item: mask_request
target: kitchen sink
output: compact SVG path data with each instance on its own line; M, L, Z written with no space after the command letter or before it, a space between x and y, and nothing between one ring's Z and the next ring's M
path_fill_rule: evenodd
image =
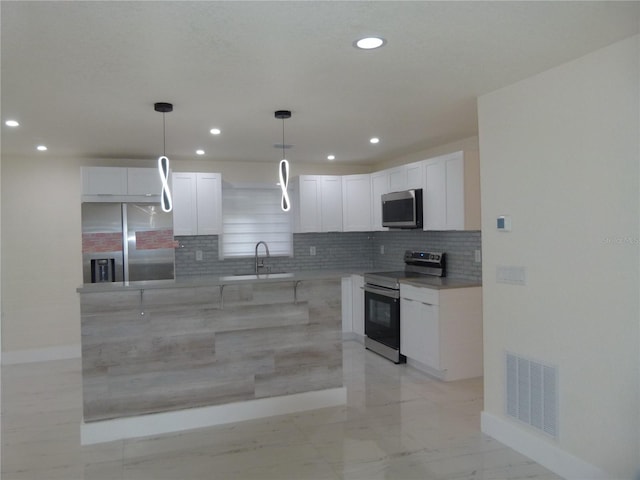
M290 278L294 276L294 273L290 272L271 272L267 273L261 273L256 275L255 273L251 274L247 274L243 273L235 274L220 278L223 280L252 280L269 279Z

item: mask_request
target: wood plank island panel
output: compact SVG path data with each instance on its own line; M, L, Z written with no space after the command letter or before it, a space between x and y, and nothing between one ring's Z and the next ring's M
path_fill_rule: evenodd
M88 422L220 404L341 387L342 383L341 284L339 278L298 282L252 283L225 286L222 290L217 286L188 288L180 287L157 290L81 293L82 349L84 420Z

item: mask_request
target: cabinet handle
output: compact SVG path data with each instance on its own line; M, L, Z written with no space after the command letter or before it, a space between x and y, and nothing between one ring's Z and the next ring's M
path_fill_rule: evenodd
M407 301L411 302L418 301L416 300L404 297L402 297L402 299ZM418 302L420 303L427 306L434 306L434 304L423 302Z

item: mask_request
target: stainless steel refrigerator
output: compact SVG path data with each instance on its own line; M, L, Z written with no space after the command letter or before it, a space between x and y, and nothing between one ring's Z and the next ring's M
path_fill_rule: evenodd
M175 243L173 236L173 225L172 214L163 212L159 204L151 203L98 203L84 202L82 208L83 283L113 282L170 279L174 279Z

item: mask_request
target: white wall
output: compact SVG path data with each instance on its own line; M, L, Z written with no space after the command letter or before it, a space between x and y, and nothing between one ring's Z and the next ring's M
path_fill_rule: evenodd
M34 159L2 160L2 264L3 332L3 353L13 350L80 344L79 307L75 290L82 282L81 263L81 248L79 163L70 161L51 162L45 157Z
M380 162L376 164L374 170L381 170L395 166L423 160L458 151L471 152L479 153L479 140L477 136L467 138L463 139L431 148L425 149L410 153Z
M485 373L485 413L510 422L503 412L504 372L503 357L506 350L559 367L559 440L550 439L523 425L512 423L515 430L576 457L616 478L632 478L639 463L639 361L640 355L639 268L640 252L639 207L639 40L637 36L480 98L479 119L481 166ZM497 265L526 266L527 286L496 284ZM513 232L496 232L496 216L503 214L512 215Z
M82 282L80 195L80 165L91 165L156 167L155 160L102 160L60 159L41 155L31 158L3 158L0 189L2 225L1 241L2 255L1 281L4 318L2 324L2 351L13 359L43 358L77 354L80 341L79 301L76 289ZM277 182L277 162L243 164L194 160L172 162L171 166L174 171L221 171L225 180L236 182L263 182L272 177ZM345 166L338 164L304 164L292 162L292 173L342 174L368 172L371 166ZM44 348L48 353L42 358Z

